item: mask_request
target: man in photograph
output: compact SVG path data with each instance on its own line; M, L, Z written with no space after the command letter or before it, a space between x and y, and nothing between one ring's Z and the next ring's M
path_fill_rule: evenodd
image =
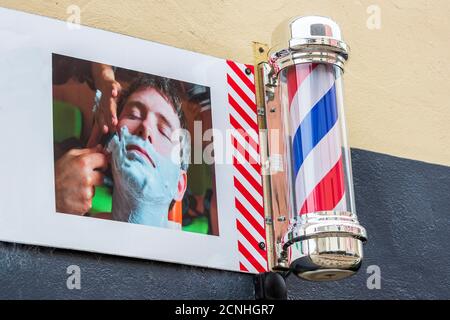
M78 140L71 138L74 134L67 135L61 118L56 127L68 136L60 143L55 143L55 180L56 208L58 212L62 212L161 227L181 227L181 201L187 189L187 172L190 153L190 143L186 129L185 119L181 102L184 88L178 81L69 57L54 55L54 70L66 70L66 72L54 72L54 95L78 108L82 115L81 135L77 136ZM88 89L97 90L95 105L89 112L89 103L80 104L78 99L67 99L73 97L92 97ZM174 214L180 219L174 221ZM91 131L83 136L85 130ZM75 85L79 86L73 91ZM71 123L66 124L69 128Z
M180 99L177 93L177 89L172 80L150 75L143 75L130 84L128 90L124 91L119 100L117 112L118 116L117 132L113 136L107 146L107 150L110 154L111 168L114 182L112 212L112 218L115 220L160 227L168 227L168 213L176 201L182 200L187 186L187 172L190 150L190 144L183 129L185 125Z

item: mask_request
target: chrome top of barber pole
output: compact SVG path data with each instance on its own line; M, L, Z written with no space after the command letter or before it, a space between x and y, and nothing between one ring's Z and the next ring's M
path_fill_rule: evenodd
M286 159L289 164L287 177L289 188L289 202L290 220L289 229L282 240L282 249L278 257L278 262L284 260L294 274L305 279L318 281L342 279L355 273L360 267L363 256L362 244L366 241L366 230L359 224L355 211L352 174L351 169L350 150L347 144L343 100L342 75L344 63L348 58L348 47L343 41L339 26L329 18L313 16L292 19L280 25L273 34L272 42L273 46L269 53L269 62L278 78L277 84L280 90L283 126L286 137Z
M272 47L269 53L269 61L276 72L288 66L301 63L326 63L336 65L343 69L345 61L348 60L349 48L347 44L343 41L340 28L334 21L326 17L314 16L306 16L287 20L278 26L272 36Z

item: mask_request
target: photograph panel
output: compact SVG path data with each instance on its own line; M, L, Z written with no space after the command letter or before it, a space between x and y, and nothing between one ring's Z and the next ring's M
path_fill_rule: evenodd
M180 230L212 235L219 235L218 225L213 154L209 160L203 157L205 149L211 149L212 142L202 140L203 133L212 128L210 87L162 77L118 67L57 54L52 54L53 114L53 131L55 174L55 200L57 212ZM191 161L194 152L201 154L200 161Z

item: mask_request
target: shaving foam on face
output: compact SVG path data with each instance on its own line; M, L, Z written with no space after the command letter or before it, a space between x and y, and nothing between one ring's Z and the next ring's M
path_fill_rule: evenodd
M120 136L116 133L107 146L107 151L111 153L111 165L114 181L112 213L114 220L125 221L133 223L159 227L168 227L168 216L169 206L176 195L181 171L180 167L170 159L159 154L149 141L129 133L128 128L124 125L120 131ZM134 145L142 149L150 156L151 161L142 153L132 149Z

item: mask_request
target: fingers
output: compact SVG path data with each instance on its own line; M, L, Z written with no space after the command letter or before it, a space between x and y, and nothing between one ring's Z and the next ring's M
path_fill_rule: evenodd
M77 157L88 153L99 152L101 151L101 147L102 146L98 145L97 146L89 148L79 149L72 149L69 151L67 153L68 156Z
M97 153L102 151L102 146L99 144L96 145L92 147L81 149L71 149L69 152L69 154L76 156L78 156L91 153Z
M58 212L78 214L82 215L90 210L92 206L92 200L95 194L95 186L103 185L104 181L104 174L98 170L105 170L108 165L106 157L102 152L102 146L98 145L94 147L83 149L73 149L68 152L55 163L55 193L56 207Z
M103 153L96 151L98 152L89 152L82 155L83 159L85 162L86 167L90 170L106 170L108 166L107 157ZM87 150L91 150L93 149L89 149Z
M120 94L121 88L121 86L119 82L115 82L113 85L112 92L112 97L110 100L109 109L109 113L110 113L108 118L111 119L111 124L110 128L111 132L115 132L116 127L118 123L117 114L117 99Z
M77 209L77 211L82 213L83 214L87 213L92 207L92 200L94 196L95 192L95 188L93 187L89 187L91 188L84 188L82 192L80 194L81 197L74 203L73 207Z
M92 202L95 195L95 186L103 185L104 174L98 171L93 170L83 174L84 176L81 181L81 186L80 186L78 195L75 207L78 207L79 212L88 212L92 207Z
M90 181L86 180L82 184L78 184L73 180L71 181L65 181L65 185L61 188L56 188L55 192L56 208L58 212L68 213L80 215L84 215L86 213L91 209L92 205L92 200L95 194L95 190L94 186L89 185ZM96 176L95 180L98 179Z
M116 98L118 97L121 90L121 86L120 83L116 82L113 85L112 91L112 95L115 99Z
M90 148L91 148L97 145L100 141L102 134L99 127L95 124L94 123L91 134L87 143L87 147Z
M96 125L100 130L102 135L108 133L108 125L107 120L104 114L104 107L102 107L102 103L103 105L102 101L100 105L100 110L97 111L96 118Z
M78 164L78 168L89 171L98 170L106 170L108 166L108 160L102 149L103 149L101 145L97 145L97 146L89 148L83 149L73 149L68 152L69 155L77 157Z
M95 195L95 187L103 184L104 175L100 172L96 171L92 171L85 176L82 182L78 199L77 199L75 207L78 207L79 212L88 212L92 207L92 201Z
M95 194L95 187L91 186L92 187L88 187L84 188L84 192L82 194L82 198L81 200L86 202L89 203L90 203Z
M81 200L65 199L62 204L57 202L56 208L57 212L59 212L76 215L85 215L92 207L92 199L90 200Z
M117 118L117 99L119 95L121 90L121 85L116 81L111 84L110 91L104 96L102 96L103 101L101 101L101 105L103 120L107 126L109 132L115 132L118 121Z
M89 148L94 146L100 142L102 136L108 133L109 128L108 127L105 122L102 110L99 108L100 109L96 111L94 121L94 125L93 125L91 133L87 143L87 147Z
M108 128L110 132L115 132L118 121L116 116L117 108L116 98L112 98L108 99L108 104L104 108L104 113L106 113L107 114L106 119L106 123Z
M104 174L98 171L93 171L91 175L91 180L90 182L92 186L99 186L104 184Z
M121 91L121 87L120 83L116 81L111 81L102 90L102 96L100 101L100 105L98 109L95 114L95 122L93 130L97 130L91 134L89 141L88 146L91 146L100 141L102 135L116 132L116 128L118 123L117 112L117 102Z

